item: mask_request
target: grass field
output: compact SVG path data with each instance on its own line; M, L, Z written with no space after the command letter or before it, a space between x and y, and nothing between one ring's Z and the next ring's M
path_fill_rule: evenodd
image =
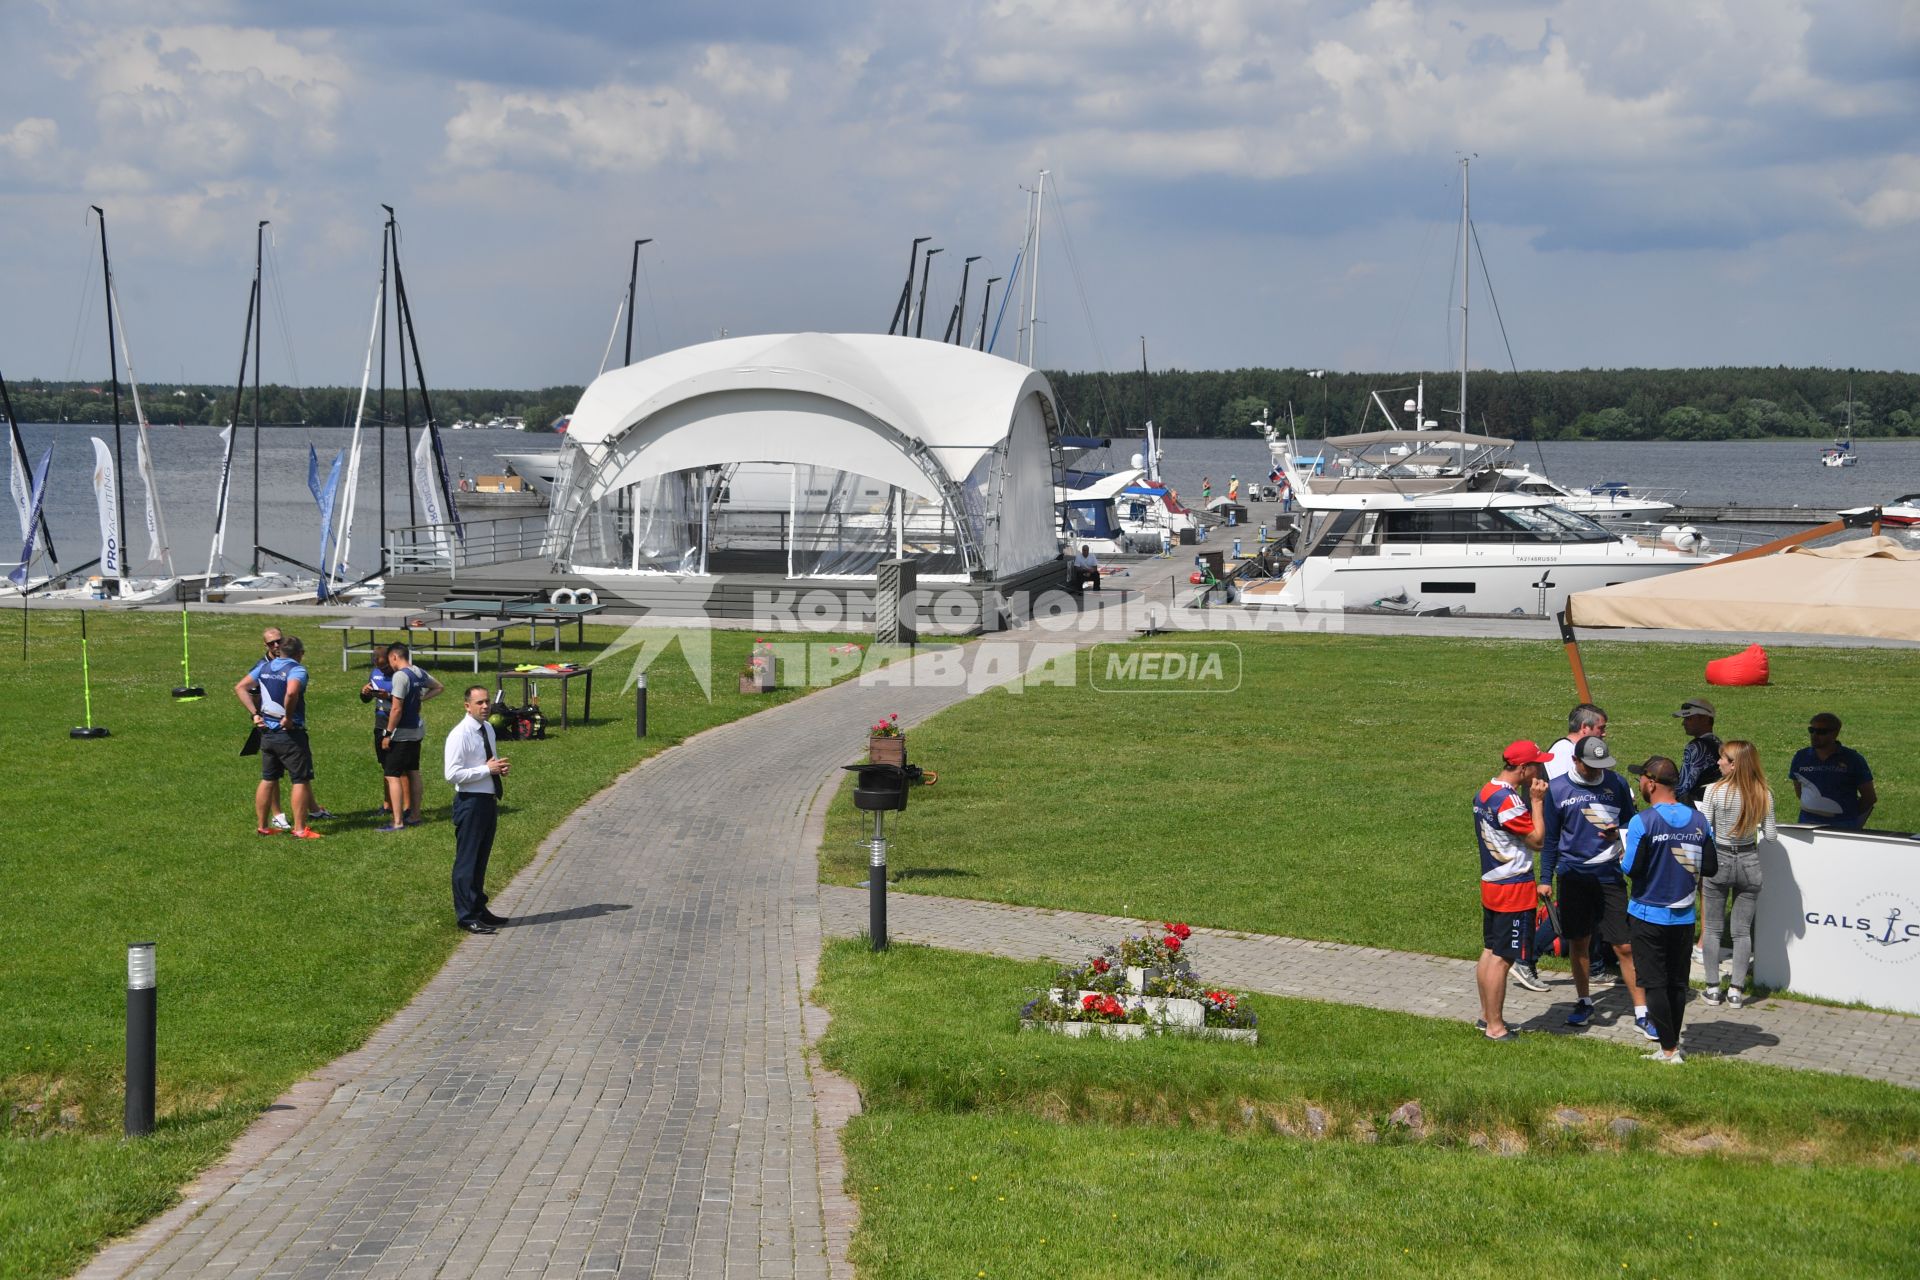
M321 842L255 836L251 802L259 766L236 753L250 726L230 689L257 656L264 617L194 617L194 680L209 690L205 701L175 704L168 691L180 682L178 614L101 612L90 615L94 718L112 737L74 742L66 731L82 721L77 614L34 611L27 662L16 647L0 663L0 736L8 769L0 818L0 861L8 891L5 946L0 947L0 1276L52 1276L68 1272L102 1239L154 1214L289 1083L355 1045L417 990L464 937L452 925L450 790L439 778L439 747L471 674L445 665L436 671L452 692L427 705L426 826L398 834L377 833L378 769L371 755L372 712L356 698L365 668L341 675L337 635L287 621L307 642L317 794L343 819L319 823ZM736 679L753 637L714 631L714 698L703 696L676 647L650 667L649 739L634 739L632 695L619 693L627 662L599 669L594 722L535 741L506 745L515 772L488 879L497 892L566 815L643 757L701 730L800 695L740 696ZM126 943L156 940L160 993L159 1130L150 1141L120 1141ZM589 627L589 644L565 656L586 661L618 632ZM508 662L553 658L509 647Z
M1234 694L1107 693L1094 689L1084 666L1077 684L984 693L911 732L909 757L940 775L889 830L901 890L1141 917L1466 957L1480 949L1470 800L1512 738L1556 739L1575 696L1559 644L1306 635L1238 636L1245 676ZM1831 709L1845 720L1844 742L1866 753L1878 776L1877 827L1920 829L1920 764L1906 748L1903 715L1920 694L1920 654L1889 650L1773 649L1770 687L1707 689L1701 667L1717 650L1615 642L1583 645L1596 701L1611 713L1610 742L1622 764L1657 752L1678 758L1686 739L1672 713L1685 698L1706 694L1718 705L1720 735L1757 742L1784 821L1798 815L1785 769L1812 713ZM822 879L847 885L865 878L864 830L844 789L834 805L822 854Z
M818 994L833 1015L822 1057L859 1084L865 1110L843 1135L862 1220L852 1248L863 1274L886 1277L959 1275L1369 1275L1910 1276L1912 1240L1920 1237L1920 1095L1893 1086L1708 1059L1658 1069L1629 1047L1548 1037L1493 1047L1459 1024L1316 1002L1256 997L1262 1042L1253 1046L1184 1040L1080 1041L1016 1031L1016 1007L1051 975L1049 967L899 945L879 956L850 940L827 947ZM1392 1109L1417 1098L1426 1116L1419 1134L1387 1123Z

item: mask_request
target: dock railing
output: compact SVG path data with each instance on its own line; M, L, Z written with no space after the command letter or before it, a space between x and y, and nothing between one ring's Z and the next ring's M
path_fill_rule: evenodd
M547 522L546 511L524 515L462 522L460 537L451 524L401 526L388 531L387 561L392 574L445 572L454 576L462 569L541 557Z

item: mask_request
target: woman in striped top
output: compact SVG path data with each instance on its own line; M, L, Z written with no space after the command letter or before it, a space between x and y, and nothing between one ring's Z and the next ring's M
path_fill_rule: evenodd
M1702 958L1706 981L1704 997L1709 1004L1721 1004L1720 963L1722 924L1731 901L1733 946L1731 984L1724 1000L1735 1009L1744 1004L1744 986L1752 952L1752 926L1762 881L1758 847L1761 840L1774 840L1777 834L1773 798L1752 742L1731 739L1722 744L1718 760L1722 780L1709 786L1699 807L1714 831L1719 857L1718 874L1702 882Z

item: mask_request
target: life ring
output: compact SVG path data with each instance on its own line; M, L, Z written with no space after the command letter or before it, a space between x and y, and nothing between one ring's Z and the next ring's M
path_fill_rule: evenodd
M557 605L569 605L577 603L576 593L573 589L564 587L553 590L550 597L550 603Z
M592 588L579 588L575 593L577 603L585 605L598 605L597 591Z

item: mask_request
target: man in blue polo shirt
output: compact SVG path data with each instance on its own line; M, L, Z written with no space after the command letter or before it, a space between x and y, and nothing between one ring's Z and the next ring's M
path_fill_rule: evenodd
M1590 941L1596 932L1615 958L1635 1007L1635 1024L1649 1040L1658 1039L1654 1023L1649 1019L1646 997L1637 980L1630 940L1627 888L1620 869L1622 822L1635 813L1635 803L1604 738L1588 735L1576 741L1569 772L1551 780L1545 812L1546 829L1541 864L1542 892L1557 895L1559 917L1578 997L1566 1023L1577 1027L1589 1024L1596 1010L1590 995L1591 966ZM1556 869L1559 877L1557 890L1552 887Z
M236 695L260 732L261 781L256 789L257 832L265 837L275 833L269 821L279 777L285 772L291 785L292 835L304 839L319 839L321 835L307 826L312 806L311 788L313 764L304 721L307 669L303 666L304 646L299 637L287 636L280 641L277 656L262 661L235 685Z
M1638 777L1641 796L1650 807L1634 815L1626 828L1620 862L1630 884L1629 916L1632 952L1661 1046L1646 1057L1674 1065L1684 1061L1678 1042L1688 989L1695 922L1695 896L1700 880L1717 872L1717 856L1712 829L1703 815L1679 798L1680 770L1669 757L1655 756L1629 770Z
M1810 746L1795 753L1789 771L1800 805L1799 822L1853 829L1864 828L1878 798L1870 767L1860 753L1839 743L1840 719L1828 711L1811 717L1808 727Z

